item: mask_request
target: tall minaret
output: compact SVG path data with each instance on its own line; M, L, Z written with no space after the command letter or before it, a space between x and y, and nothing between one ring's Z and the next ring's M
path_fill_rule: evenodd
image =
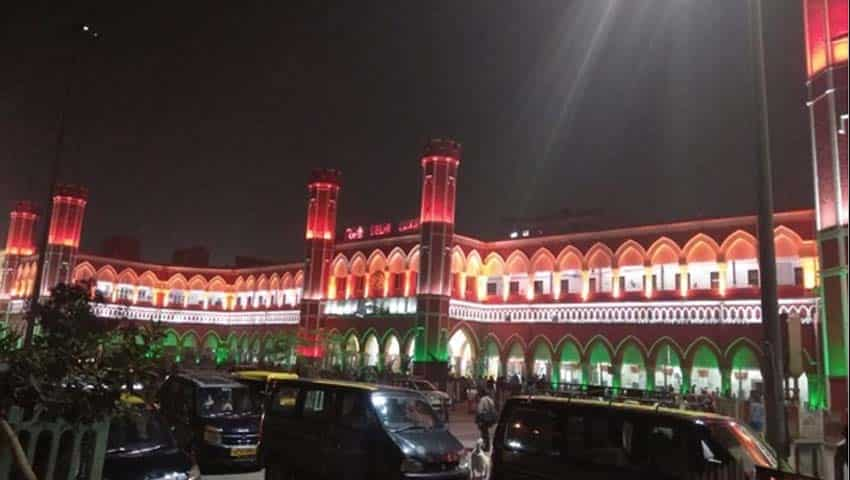
M0 296L9 296L14 288L14 280L15 272L22 258L35 254L35 229L38 217L38 212L34 203L27 201L21 201L16 204L10 215L10 222L6 245L6 253L0 273Z
M449 329L449 303L451 291L451 253L454 231L457 176L461 155L461 145L453 140L443 139L432 139L425 147L421 162L423 172L420 221L420 260L417 296L417 318L414 368L417 374L422 375L440 384L444 384L448 373L447 340L446 336Z
M827 398L829 410L837 416L847 415L848 351L848 257L848 90L848 0L803 0L806 36L808 101L812 146L817 236L819 246L822 301L820 312L824 373L827 379Z
M332 169L317 169L312 172L308 185L308 199L306 225L306 252L300 323L303 332L308 335L306 346L300 348L299 353L302 357L313 358L322 357L322 348L318 336L322 326L321 300L326 297L331 260L334 252L338 198L341 185L341 171Z
M44 269L42 283L42 295L48 295L51 288L60 283L69 283L71 274L79 247L86 204L88 197L88 190L84 187L67 184L58 184L54 189L52 199L52 212L49 227L48 242L44 259Z

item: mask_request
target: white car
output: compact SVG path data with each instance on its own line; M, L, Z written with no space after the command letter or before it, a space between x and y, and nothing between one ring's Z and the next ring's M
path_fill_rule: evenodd
M398 386L418 391L426 398L434 410L443 414L444 420L448 423L449 416L448 409L452 404L451 397L445 392L438 389L434 384L427 380L415 378L405 380L398 382Z

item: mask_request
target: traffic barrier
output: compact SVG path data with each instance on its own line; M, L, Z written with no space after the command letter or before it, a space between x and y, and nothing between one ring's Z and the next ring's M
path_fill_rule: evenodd
M38 409L27 419L23 410L17 407L11 407L7 421L18 437L27 459L39 480L97 480L101 479L107 443L109 421L104 420L88 424L74 424L61 420L42 420L43 410ZM23 478L14 464L10 448L1 448L0 453L0 478L4 479Z

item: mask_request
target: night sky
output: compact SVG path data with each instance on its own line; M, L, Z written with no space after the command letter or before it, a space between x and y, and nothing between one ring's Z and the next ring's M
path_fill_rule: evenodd
M549 214L564 208L602 208L605 223L632 224L755 212L752 93L745 0L630 0L329 2L281 2L77 2L76 10L56 11L44 1L0 6L0 207L6 212L17 199L44 200L66 72L72 85L67 112L68 135L60 178L89 186L90 196L83 233L83 250L97 252L105 236L122 233L140 238L144 259L167 262L173 249L198 244L209 246L216 264L230 263L236 254L291 261L303 258L305 183L311 167L340 167L344 175L339 225L403 219L418 216L421 147L429 136L452 136L464 144L458 195L457 231L486 239L503 238L510 227L503 217ZM764 1L773 154L777 210L812 207L808 121L805 108L802 23L799 0ZM83 20L97 26L102 39L80 47L76 68L69 68L69 25ZM8 216L3 212L0 234L4 240Z

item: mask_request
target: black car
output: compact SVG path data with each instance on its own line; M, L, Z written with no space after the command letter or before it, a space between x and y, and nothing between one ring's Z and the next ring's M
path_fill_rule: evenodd
M144 480L164 478L175 480L200 480L200 472L185 452L178 448L175 440L167 426L156 412L138 408L116 416L111 419L105 461L103 469L103 480Z
M259 424L259 405L246 386L226 376L213 373L179 373L168 378L159 391L160 410L172 429L180 447L192 453L201 467L205 470L216 467L256 467L256 452Z
M658 480L718 478L755 478L755 467L780 468L771 448L744 426L727 417L713 414L637 404L545 397L515 397L507 401L502 411L493 442L491 480L531 479L611 479L616 478Z
M265 406L258 460L266 469L266 479L398 479L457 480L469 478L468 457L461 443L452 435L434 412L429 403L420 393L407 389L350 382L299 379L275 382Z

